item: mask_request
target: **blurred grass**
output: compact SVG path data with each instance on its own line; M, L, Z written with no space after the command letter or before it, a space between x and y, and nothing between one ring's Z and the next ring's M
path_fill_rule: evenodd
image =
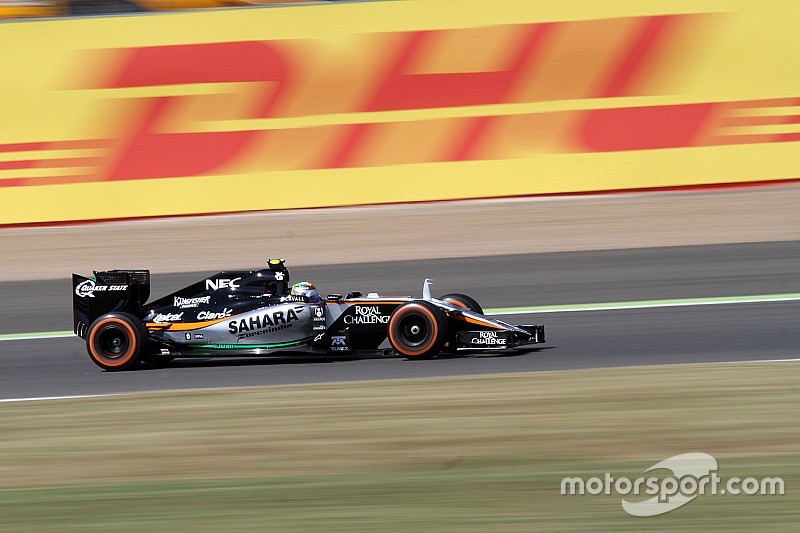
M0 529L7 531L141 531L146 529L182 531L276 530L287 531L379 531L398 530L477 531L695 529L736 531L797 529L800 517L800 388L797 377L800 364L789 362L648 367L319 385L166 392L104 398L0 404ZM721 478L780 476L787 482L785 496L704 496L664 516L633 518L623 512L619 496L560 496L561 477L601 475L605 472L635 478L661 459L688 452L706 452L718 458Z

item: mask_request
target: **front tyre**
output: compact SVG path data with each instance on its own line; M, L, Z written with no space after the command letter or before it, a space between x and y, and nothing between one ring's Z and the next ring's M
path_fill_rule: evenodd
M87 350L92 361L101 368L110 371L119 371L133 368L140 363L142 352L142 347L147 338L147 332L142 322L132 315L126 313L114 313L104 314L96 319L89 328L87 335Z
M441 296L439 299L460 308L470 310L479 314L483 314L483 310L479 303L474 299L467 295L458 293L452 293Z
M397 308L391 315L388 326L388 335L391 346L401 355L411 359L421 359L433 357L440 352L447 338L447 319L443 311L433 304L426 301L417 301L404 304Z

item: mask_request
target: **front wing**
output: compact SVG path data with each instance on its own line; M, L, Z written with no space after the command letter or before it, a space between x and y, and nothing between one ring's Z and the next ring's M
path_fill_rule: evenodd
M544 325L518 325L512 330L489 330L459 331L456 335L456 348L462 350L469 349L492 350L500 350L519 347L524 345L545 343Z

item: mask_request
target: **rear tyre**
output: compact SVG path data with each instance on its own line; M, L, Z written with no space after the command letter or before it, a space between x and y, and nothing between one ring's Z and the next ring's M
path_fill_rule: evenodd
M131 369L140 364L143 344L147 339L147 331L142 322L132 315L120 312L104 314L96 319L89 328L86 341L88 354L93 362L100 367L109 371L118 371Z
M457 293L452 293L440 297L439 299L456 306L465 309L481 314L483 314L483 310L479 303L469 296Z
M433 304L426 301L417 301L404 304L397 308L391 315L388 326L388 334L390 343L395 351L410 359L422 359L434 357L440 352L447 338L447 319L443 311Z

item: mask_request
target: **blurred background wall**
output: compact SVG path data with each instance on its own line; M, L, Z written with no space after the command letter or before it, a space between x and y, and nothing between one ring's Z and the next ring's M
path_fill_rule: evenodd
M787 0L753 2L616 0L612 2L407 0L366 2L319 2L294 5L129 14L125 16L6 20L0 24L0 204L0 225L241 211L792 180L800 176L797 146L800 136L800 70L796 26L800 4ZM185 7L179 2L140 1L135 6L146 10ZM57 16L75 9L58 2L49 6Z

